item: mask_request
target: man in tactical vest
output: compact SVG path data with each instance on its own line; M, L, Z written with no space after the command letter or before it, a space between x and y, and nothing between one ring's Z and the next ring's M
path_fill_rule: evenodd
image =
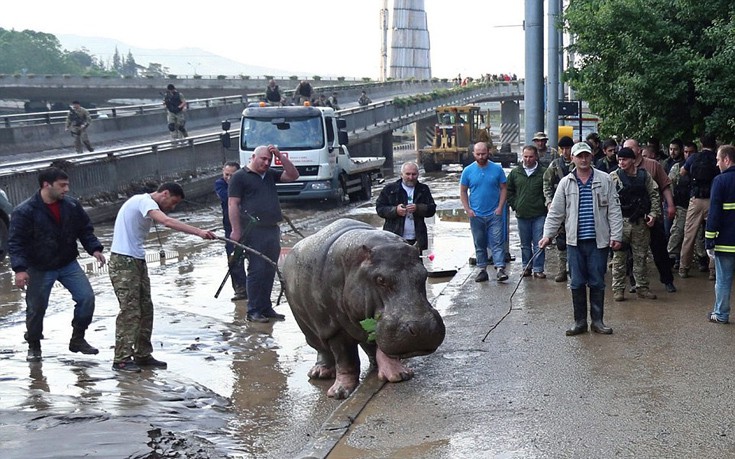
M562 178L574 170L574 163L572 162L571 149L575 142L568 136L564 136L559 141L558 145L561 152L561 156L553 160L544 173L543 178L543 191L547 210L551 205L558 184ZM567 263L566 240L563 228L556 238L556 243L558 251L559 266L558 271L554 279L557 282L567 282Z
M65 130L70 132L74 139L75 147L77 153L83 153L83 149L82 145L86 146L86 147L89 152L93 152L94 148L92 147L88 137L87 130L91 122L91 118L89 112L79 104L81 103L75 100L72 103L67 117Z
M687 142L683 144L683 155L681 159L673 164L669 173L672 184L674 203L676 207L676 214L671 225L667 248L670 258L674 259L674 264L673 269L678 271L680 264L680 255L684 233L687 209L688 209L691 192L691 176L681 176L681 168L689 157L697 153L697 146L692 142ZM703 238L697 237L697 242L694 249L695 253L699 259L708 259L704 249ZM704 232L701 228L699 232Z
M698 230L703 221L707 219L710 201L710 189L714 177L720 173L717 163L716 148L716 140L713 134L704 134L700 139L702 151L690 156L682 167L680 174L684 176L690 176L692 184L690 202L687 210L685 226L680 258L679 277L684 278L689 277L689 271L693 256L694 248ZM714 264L709 262L710 280L715 280Z
M649 228L653 226L661 211L660 198L657 185L646 170L635 166L635 153L629 148L623 148L617 153L619 168L610 174L619 196L623 222L623 246L629 245L632 250L633 264L633 271L636 282L636 293L639 299L656 299L656 295L649 290L649 284L646 261L651 236ZM612 263L612 283L613 297L615 301L624 301L626 271L628 251L624 248L614 252Z
M188 134L185 128L186 119L184 113L187 108L187 103L182 94L178 91L172 83L167 86L167 91L163 102L167 110L167 118L168 128L173 140L183 139L187 137Z

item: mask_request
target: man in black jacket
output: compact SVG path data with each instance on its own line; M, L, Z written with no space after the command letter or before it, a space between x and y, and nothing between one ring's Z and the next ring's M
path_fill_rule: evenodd
M381 192L376 202L376 210L378 215L386 220L382 228L405 238L410 244L414 245L421 251L428 249L428 234L424 218L435 216L436 206L428 186L418 182L419 172L417 164L413 162L407 162L401 166L401 179L385 186Z
M43 321L52 287L58 281L70 292L75 303L74 313L72 321L73 332L69 347L69 351L87 354L97 354L98 350L87 343L84 333L92 321L95 305L95 296L88 279L76 260L79 254L77 244L78 239L86 251L97 259L101 267L106 261L102 253L103 247L93 232L93 227L86 212L78 201L65 195L69 190L69 177L62 169L51 167L40 172L38 179L40 190L14 209L11 219L8 245L12 268L15 273L15 286L26 290L26 329L25 338L29 345L27 360L31 362L41 361L40 340L43 336Z

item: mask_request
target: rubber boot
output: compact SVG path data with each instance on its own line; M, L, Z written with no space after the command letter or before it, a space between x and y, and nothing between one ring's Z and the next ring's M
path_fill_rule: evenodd
M592 331L601 334L613 334L613 329L605 325L603 321L604 309L604 289L590 289L590 305L591 327Z
M572 289L572 298L574 314L575 325L566 331L566 336L573 336L588 332L587 323L587 291L586 287L578 289Z
M72 337L69 344L69 350L72 352L80 352L84 354L98 354L98 350L90 345L84 338L85 334L85 329L75 328L73 331Z
M29 347L27 356L26 360L29 362L39 362L42 360L41 345L39 339L34 341L29 341Z

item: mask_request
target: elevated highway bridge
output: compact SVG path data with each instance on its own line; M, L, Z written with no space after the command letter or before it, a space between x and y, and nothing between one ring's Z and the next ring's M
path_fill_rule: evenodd
M57 146L64 133L64 123L57 118L67 112L52 113L47 120L28 121L22 126L9 121L10 127L0 127L0 178L0 187L6 190L12 202L18 203L37 189L36 172L54 160L68 161L75 165L71 171L76 196L91 197L105 194L125 193L133 183L197 177L201 174L219 170L223 160L237 160L237 150L224 150L220 143L220 121L226 118L238 118L249 97L224 98L233 103L218 103L203 101L188 112L189 119L198 125L199 132L188 138L184 144L172 145L165 131L164 107L138 110L134 113L95 120L90 127L90 138L98 144L108 140L126 138L130 140L127 145L115 148L100 148L93 153L77 154L59 151ZM496 101L501 102L501 138L519 138L520 120L518 101L523 98L523 81L493 83L450 89L432 86L432 82L389 82L376 87L371 95L381 94L384 98L365 107L349 106L338 112L346 121L350 139L350 151L357 156L384 156L392 161L392 132L415 122L418 147L426 142L420 137L429 125L433 126L435 109L440 106ZM228 133L233 138L237 138L240 132L235 128ZM139 142L147 137L155 136L161 140ZM19 158L18 153L25 150L30 156Z

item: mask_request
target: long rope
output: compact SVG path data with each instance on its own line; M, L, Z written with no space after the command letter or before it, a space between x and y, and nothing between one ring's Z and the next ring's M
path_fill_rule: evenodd
M513 291L510 296L509 301L509 307L505 314L494 324L490 328L483 338L481 342L485 342L490 333L495 330L506 317L510 314L513 309L513 305L512 301L515 294L519 288L520 284L523 279L523 272L531 268L533 262L544 249L538 249L534 254L526 265L521 273L520 277Z

